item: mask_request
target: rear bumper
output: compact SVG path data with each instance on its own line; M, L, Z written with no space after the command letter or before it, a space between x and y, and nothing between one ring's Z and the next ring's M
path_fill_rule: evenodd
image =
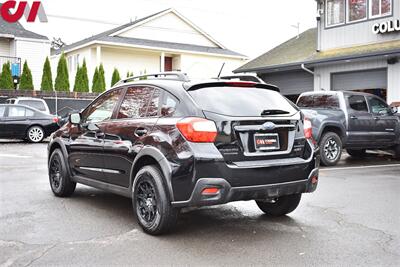
M232 186L226 179L220 178L202 178L198 180L196 184L189 200L171 202L174 207L206 206L221 204L234 201L245 200L264 200L268 198L274 198L286 195L301 193L307 193L315 191L318 183L319 169L317 165L308 175L307 179L293 181L280 183L262 185L244 186ZM218 193L211 195L203 195L202 193L205 188L217 188L219 189Z

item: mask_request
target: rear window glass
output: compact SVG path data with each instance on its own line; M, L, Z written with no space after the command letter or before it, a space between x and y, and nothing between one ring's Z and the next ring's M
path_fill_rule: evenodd
M31 107L32 107L41 111L46 111L46 108L43 102L42 101L28 100L22 100L18 101L18 104L25 105Z
M188 91L195 101L203 110L215 113L231 116L245 117L248 116L260 116L264 111L275 110L286 112L290 114L296 113L297 111L289 102L288 100L278 93L267 89L235 87L209 87L196 90Z
M301 97L300 97L297 103L297 106L307 108L307 107L312 108L339 108L339 101L337 96L335 95L306 95Z

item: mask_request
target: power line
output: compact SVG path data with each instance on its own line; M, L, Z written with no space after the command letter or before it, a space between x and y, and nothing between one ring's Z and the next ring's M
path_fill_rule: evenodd
M82 21L96 23L113 25L117 26L122 24L124 23L120 23L112 21L101 20L85 18L69 16L58 15L54 14L47 14L48 17L51 17L56 18L69 20Z

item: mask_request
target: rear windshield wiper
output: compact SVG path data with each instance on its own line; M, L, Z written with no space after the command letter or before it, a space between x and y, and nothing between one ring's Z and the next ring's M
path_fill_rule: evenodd
M263 110L261 114L261 116L276 115L285 114L289 114L290 112L282 110L276 109L273 109L269 110Z

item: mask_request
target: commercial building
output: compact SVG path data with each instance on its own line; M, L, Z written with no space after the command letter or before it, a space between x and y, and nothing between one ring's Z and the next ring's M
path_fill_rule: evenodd
M175 10L169 9L162 11L88 38L66 46L52 53L52 66L55 70L60 53L64 52L68 62L70 81L73 83L77 68L85 59L88 67L89 79L92 79L95 67L103 63L106 76L106 84L110 86L113 69L117 68L123 78L128 71L137 75L149 73L168 71L182 71L188 73L190 77L199 78L206 78L217 76L224 62L224 73L230 73L244 63L248 57L228 49Z
M317 27L306 31L282 44L235 70L236 73L245 72L255 72L265 81L279 86L284 94L294 101L301 92L316 90L353 90L373 93L386 99L390 103L400 100L400 0L317 0Z

